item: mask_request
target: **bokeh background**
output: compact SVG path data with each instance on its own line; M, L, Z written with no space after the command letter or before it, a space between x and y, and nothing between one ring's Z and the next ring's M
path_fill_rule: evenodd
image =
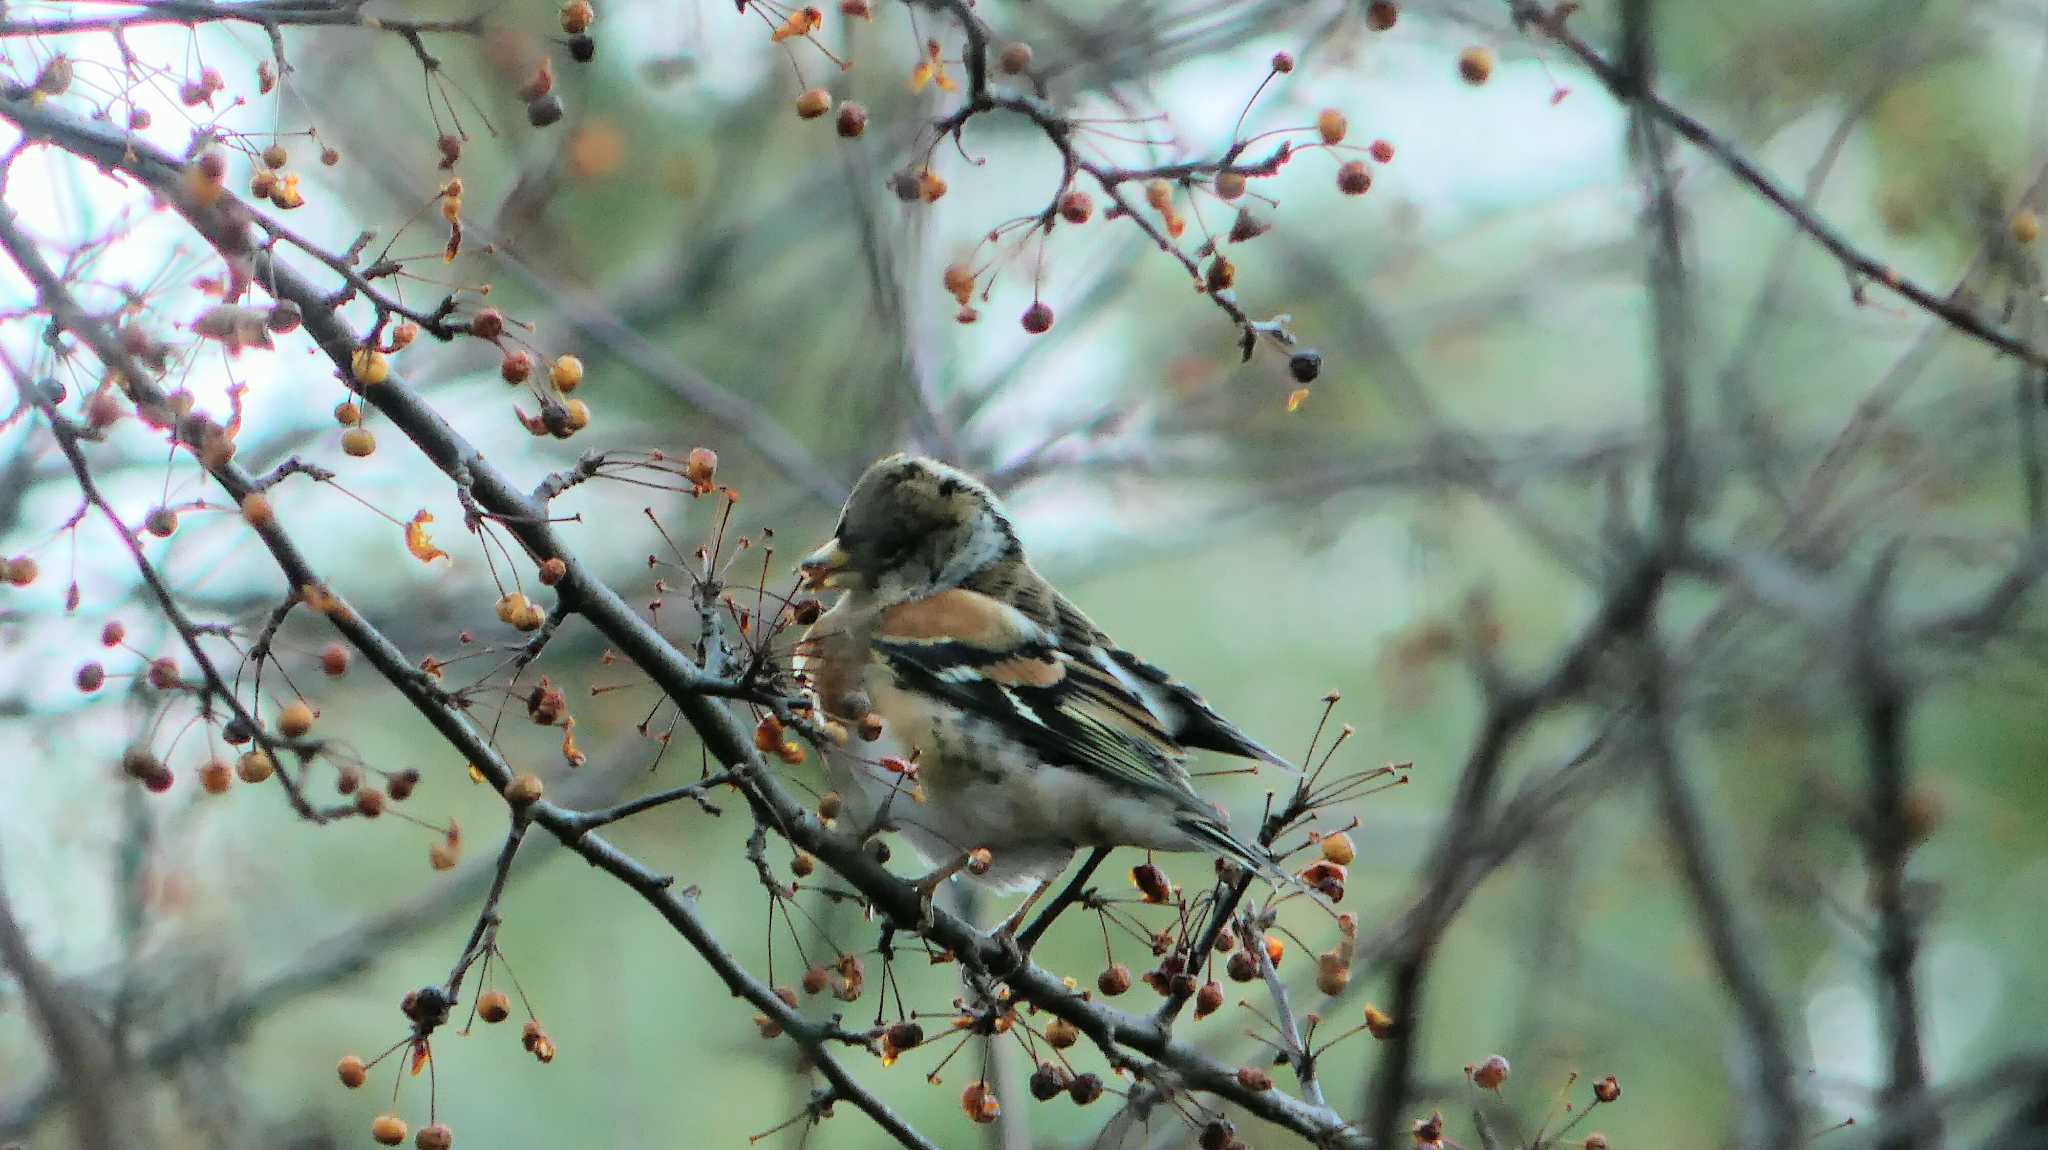
M1177 672L1264 741L1295 752L1335 688L1353 762L1413 761L1412 782L1364 801L1346 904L1369 927L1405 905L1481 707L1458 649L1482 598L1510 666L1540 668L1595 602L1601 520L1617 487L1637 499L1648 455L1647 253L1624 111L1560 52L1514 33L1500 4L1415 2L1388 33L1366 32L1358 3L985 2L983 16L1033 46L1060 99L1121 123L1096 146L1133 164L1215 152L1280 49L1299 57L1246 117L1250 131L1308 124L1327 105L1397 151L1363 199L1339 196L1328 155L1305 154L1268 182L1274 231L1235 250L1239 297L1256 317L1285 313L1325 368L1298 412L1282 356L1238 363L1233 329L1128 222L1059 229L1044 247L1039 292L1059 318L1041 338L1018 329L1040 251L1019 251L973 326L956 325L939 273L996 223L1043 207L1059 164L1041 135L991 115L937 153L951 193L931 207L899 205L883 184L948 98L904 82L937 16L887 4L866 24L828 14L826 40L856 63L845 75L806 50L803 73L871 109L859 142L792 114L799 81L759 20L725 5L601 0L595 61L555 67L568 118L534 130L509 92L554 28L554 5L506 0L486 40L434 39L463 126L469 254L404 288L415 303L481 282L542 348L583 357L594 424L571 445L526 436L488 350L468 343L409 349L399 366L504 467L532 480L590 448L715 448L742 497L731 530L776 539L773 580L830 524L845 485L875 455L914 446L995 477L1039 566L1124 645ZM125 678L87 699L69 681L112 617L147 656L176 646L102 524L63 534L77 490L34 417L0 428L0 552L37 554L46 577L0 594L0 874L40 959L127 1037L164 1146L360 1144L376 1101L335 1086L334 1059L399 1039L401 993L444 977L468 927L504 810L381 681L315 670L325 633L300 619L280 637L285 668L365 762L425 773L413 812L463 823L473 866L449 876L425 865L431 833L392 818L309 829L267 791L149 796L118 778L118 752L161 715ZM1854 418L1861 435L1799 560L1825 575L1903 540L1902 605L1942 604L1985 584L2023 530L2011 365L1876 289L1860 302L1839 265L1697 152L1675 153L1698 335L1688 348L1721 537L1767 544L1777 526L1744 461L1760 437L1799 484ZM1663 88L1885 260L2026 329L2041 306L2034 260L2006 226L2046 159L2048 8L1998 0L1740 0L1657 6ZM1627 1097L1597 1118L1615 1146L1716 1147L1753 1118L1736 1033L1635 762L1616 754L1584 796L1484 885L1447 938L1428 1002L1422 1075L1452 1106L1466 1105L1460 1068L1496 1051L1514 1061L1507 1102L1533 1131L1570 1075L1619 1074ZM808 1087L688 949L628 893L537 841L506 900L501 945L563 1054L542 1068L505 1032L438 1043L439 1112L468 1146L736 1146L797 1110ZM1862 855L1851 821L1864 770L1826 639L1740 601L1682 668L1683 736L1822 1120L1869 1116L1881 1076ZM1994 642L1915 659L1916 899L1928 909L1921 976L1935 1082L1958 1083L2031 1049L2048 1014L2048 795L2040 615L2031 611ZM393 434L370 460L343 459L330 411L344 393L303 340L267 352L190 351L184 384L218 412L232 380L250 386L242 460L260 466L294 453L337 467L349 492L287 484L275 502L337 586L419 657L513 643L452 491ZM389 36L289 32L292 77L222 122L246 133L313 127L345 160L309 171L298 229L339 247L367 227L409 254L437 249L435 118L413 54ZM147 285L156 330L184 348L207 258L143 197L54 152L15 160L5 203L104 284ZM685 727L664 753L635 730L653 702L573 623L538 668L569 687L590 763L570 778L551 733L508 721L501 741L565 794L602 798L682 781L700 760ZM622 845L703 890L703 907L746 961L765 968L764 906L741 847L746 822L683 806L616 827ZM716 503L621 485L587 485L560 502L574 544L643 602L658 597L645 557L710 536ZM150 552L196 612L256 624L282 591L256 543L230 515L196 512ZM1088 1146L1108 1110L1017 1103L985 1133L911 1059L867 1077L944 1145ZM67 1117L12 982L0 978L0 1133L34 1147L66 1145ZM95 458L125 513L212 493L131 420ZM253 96L260 30L136 29L135 50L175 67L195 53ZM0 269L1 345L17 364L47 363L25 281ZM1589 712L1566 711L1517 748L1516 770L1545 769L1592 730ZM1374 1046L1357 1037L1324 1064L1333 1104L1362 1106ZM1093 925L1068 920L1038 957L1088 979L1102 962ZM428 509L453 562L420 565L367 503L401 520ZM881 1134L848 1112L809 1134L812 1146L879 1146ZM1221 776L1204 785L1248 820L1271 779ZM1377 985L1364 971L1341 1000L1303 1003L1350 1027ZM31 77L57 41L0 41L9 77ZM953 969L910 966L906 985L928 1007L948 1001ZM1190 1031L1221 1051L1247 1047L1236 1008ZM105 36L64 41L84 78L117 60ZM1455 62L1473 44L1499 53L1488 84L1463 83ZM166 99L151 138L182 149L190 124ZM1669 624L1680 634L1722 601L1692 588ZM96 11L99 5L7 4L7 20ZM816 913L848 943L873 930L821 902ZM1612 40L1610 3L1575 17L1596 44ZM1959 1143L1989 1128L1995 1108L1951 1127ZM1183 1144L1166 1122L1121 1144ZM63 572L74 562L82 603L66 611Z

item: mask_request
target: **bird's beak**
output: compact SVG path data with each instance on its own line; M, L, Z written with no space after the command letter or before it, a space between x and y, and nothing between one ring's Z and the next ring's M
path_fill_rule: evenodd
M852 557L835 536L802 560L798 568L809 587L822 588L834 586L834 578L847 568Z

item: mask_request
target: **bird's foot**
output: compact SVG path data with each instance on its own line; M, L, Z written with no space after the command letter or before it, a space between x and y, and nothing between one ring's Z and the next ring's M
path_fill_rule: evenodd
M919 895L919 911L914 930L921 934L935 925L935 897L938 890L956 874L967 866L970 856L964 853L956 859L915 880L913 884Z

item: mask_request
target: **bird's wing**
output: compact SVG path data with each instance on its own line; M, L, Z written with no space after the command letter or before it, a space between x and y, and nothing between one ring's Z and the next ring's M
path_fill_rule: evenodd
M1030 590L1020 597L1034 619L1054 635L1060 647L1117 678L1153 714L1158 725L1181 746L1265 761L1289 770L1295 769L1286 759L1256 741L1216 711L1187 684L1120 647L1079 609L1033 573L1018 584Z
M1045 761L1087 771L1123 787L1168 798L1187 811L1214 815L1193 788L1182 762L1184 751L1129 680L1091 650L1078 652L1062 647L1058 638L1016 608L976 591L957 589L885 611L872 638L873 650L903 686L943 700L999 727L1005 734L1034 749Z

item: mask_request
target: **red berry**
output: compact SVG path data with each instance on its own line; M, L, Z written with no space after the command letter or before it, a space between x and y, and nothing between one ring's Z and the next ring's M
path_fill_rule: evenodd
M1025 331L1033 335L1042 334L1050 329L1054 321L1054 312L1044 301L1034 300L1022 315L1021 324Z

